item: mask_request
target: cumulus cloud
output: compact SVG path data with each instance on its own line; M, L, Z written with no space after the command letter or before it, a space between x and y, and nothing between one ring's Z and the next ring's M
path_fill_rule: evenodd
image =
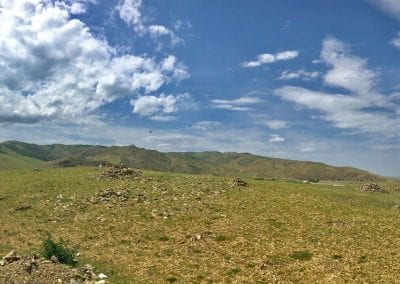
M321 53L321 58L330 68L324 76L324 82L328 85L341 88L350 93L346 94L334 94L310 90L303 87L285 86L275 90L274 94L280 97L284 100L294 102L305 107L322 112L321 118L331 122L338 128L351 129L357 130L363 132L368 132L381 133L387 135L398 135L400 122L399 113L396 111L400 106L396 103L395 96L387 96L377 93L374 88L378 74L367 68L367 61L351 54L344 43L334 38L327 38L323 43L323 47Z
M285 142L285 138L275 134L273 134L269 140L270 143L280 143Z
M158 62L152 58L130 54L118 56L113 48L104 40L95 37L84 23L77 19L70 19L71 9L74 3L84 3L83 1L67 2L55 2L39 0L22 0L17 2L9 1L0 2L1 9L0 18L2 29L0 36L0 66L2 71L0 75L0 122L18 122L29 123L48 118L74 118L91 113L103 105L125 96L134 96L140 93L150 93L156 91L163 85L175 80L181 80L189 76L186 68L171 55Z
M224 109L238 111L248 111L253 109L247 106L248 105L256 104L262 102L261 98L256 97L244 96L234 100L216 99L211 100L212 106L214 108Z
M279 53L271 54L267 53L258 55L257 60L253 61L246 61L239 64L243 67L250 68L261 66L261 65L273 63L279 61L285 61L290 60L295 58L299 55L298 51L284 51Z
M391 40L391 44L396 47L400 49L400 32L398 32L397 36Z
M311 72L306 71L303 69L296 71L290 71L286 70L282 72L280 77L277 79L282 80L288 80L299 79L307 81L318 78L320 76L320 72L315 71Z
M142 36L148 33L152 38L156 40L162 37L166 37L170 38L172 45L176 45L183 42L173 31L162 25L154 24L148 25L144 19L141 11L143 2L142 0L123 0L116 6L119 16L123 21L132 26L135 32Z
M168 115L176 112L180 109L191 107L193 103L189 94L185 93L186 94L172 95L168 95L162 94L158 97L150 95L148 96L142 96L136 99L130 101L133 108L133 112L141 116L148 117L153 120L158 121L170 121L176 118L170 115Z
M368 0L375 5L383 11L388 14L400 20L400 1L396 0Z

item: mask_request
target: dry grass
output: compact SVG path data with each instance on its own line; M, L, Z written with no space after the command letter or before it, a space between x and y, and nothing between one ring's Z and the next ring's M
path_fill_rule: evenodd
M82 263L87 261L112 278L110 283L184 283L202 283L223 282L227 283L288 282L324 283L329 282L396 282L400 273L398 258L400 254L399 210L400 192L391 190L389 194L360 193L356 184L339 187L328 185L295 183L259 180L248 180L249 187L231 187L229 179L209 176L194 176L146 172L143 178L127 180L99 181L92 177L100 175L100 170L87 168L49 169L38 172L26 171L0 171L0 254L4 255L13 248L21 254L39 252L41 243L49 233L56 239L61 238L80 251ZM88 201L97 193L108 188L124 191L128 189L131 198L125 201L118 199L95 203Z

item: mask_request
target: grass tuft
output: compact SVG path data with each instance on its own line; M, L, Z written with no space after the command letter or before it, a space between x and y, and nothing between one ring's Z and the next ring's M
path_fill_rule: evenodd
M303 250L305 251L297 251L293 252L291 256L290 257L294 259L304 261L308 261L312 259L313 255L313 253L307 250Z

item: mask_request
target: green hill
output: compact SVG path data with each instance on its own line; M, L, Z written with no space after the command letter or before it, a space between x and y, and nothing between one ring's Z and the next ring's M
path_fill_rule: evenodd
M349 167L334 167L321 163L272 158L253 155L248 153L193 152L179 153L175 152L169 153L163 153L153 150L148 150L131 145L121 147L113 146L109 147L93 145L63 145L59 144L47 145L30 144L16 141L0 142L0 169L11 169L28 168L49 165L80 165L95 166L102 162L114 164L123 164L133 167L157 171L200 174L247 176L263 178L286 178L316 180L349 180L372 181L383 180L383 178L365 171Z

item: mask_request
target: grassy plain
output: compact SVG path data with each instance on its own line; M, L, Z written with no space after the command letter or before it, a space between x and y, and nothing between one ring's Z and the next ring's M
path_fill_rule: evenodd
M400 248L400 192L391 189L393 184L388 183L382 186L389 189L389 194L367 193L359 192L357 184L345 184L341 186L326 184L309 184L281 181L246 179L250 186L244 187L231 186L229 178L195 175L168 174L155 172L145 172L143 177L138 179L100 181L95 178L102 170L94 168L67 168L59 169L0 171L0 256L13 249L22 254L38 253L42 242L50 234L57 240L61 238L72 247L77 248L80 253L79 259L82 264L89 263L110 277L110 283L241 283L296 282L313 283L376 282L389 283L398 281ZM129 188L129 197L126 201L118 198L93 203L89 200L98 192L110 188L124 192Z

